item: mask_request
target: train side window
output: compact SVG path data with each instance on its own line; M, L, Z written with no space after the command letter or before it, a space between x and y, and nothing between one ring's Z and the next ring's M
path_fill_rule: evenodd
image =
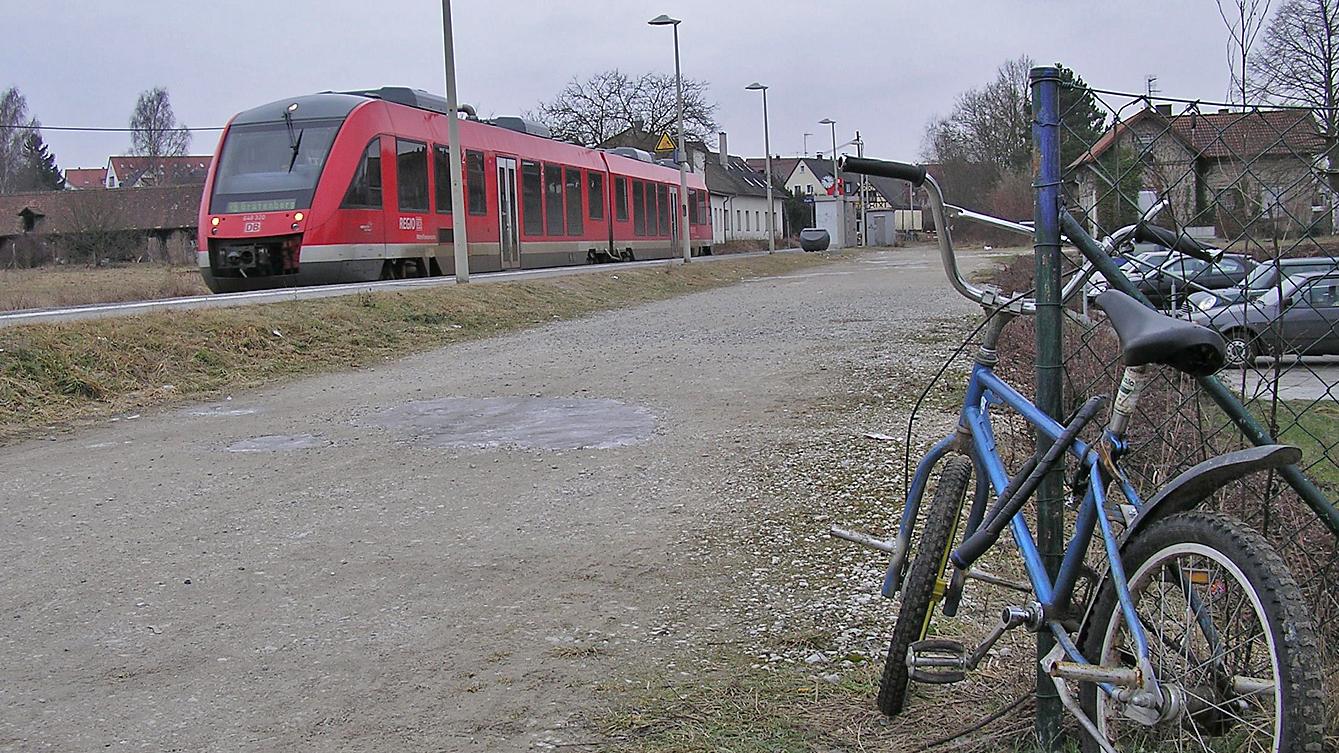
M380 138L375 136L367 146L341 207L348 208L382 208L382 178L381 171Z
M646 236L646 216L644 200L644 184L640 181L632 180L633 192L633 206L634 232L636 236Z
M398 207L402 211L427 212L429 207L427 147L425 143L396 139L396 148Z
M588 206L590 220L604 220L603 174L592 171L588 173Z
M671 208L669 204L667 186L660 183L657 187L657 199L659 206L658 221L659 219L659 234L666 236L670 235L670 230Z
M656 184L647 184L647 232L648 236L657 236L660 232L660 206L656 201Z
M546 235L562 235L564 230L563 180L562 167L545 162L544 169L545 195Z
M689 199L688 203L689 217L689 225L698 224L698 193L696 189L689 189Z
M543 210L543 186L540 163L535 162L521 161L523 226L525 235L529 236L542 235L544 231Z
M616 220L621 221L628 221L628 198L627 179L623 177L614 176Z
M433 145L433 171L435 183L435 196L436 212L441 213L450 213L452 209L452 196L450 180L450 160L448 147L440 145Z
M565 190L567 231L567 235L581 235L584 231L582 197L582 182L580 169L568 167L565 171Z
M478 151L466 150L466 169L467 207L470 215L487 215L486 188L486 182L484 166L484 154Z

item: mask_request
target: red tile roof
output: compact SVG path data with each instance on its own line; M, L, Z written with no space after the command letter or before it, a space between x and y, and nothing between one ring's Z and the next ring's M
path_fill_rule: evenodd
M1169 121L1173 130L1192 146L1199 155L1205 157L1233 157L1248 161L1263 156L1288 156L1311 157L1324 151L1324 143L1317 122L1307 110L1276 110L1270 111L1252 110L1243 112L1187 113L1173 116Z
M1164 124L1170 134L1184 143L1199 158L1233 158L1248 162L1264 156L1292 156L1307 160L1324 151L1325 145L1317 122L1309 111L1301 110L1256 110L1210 113L1188 112L1168 117L1146 107L1110 129L1086 152L1066 168L1073 169L1095 160L1104 153L1132 127L1141 121L1152 118Z
M115 173L120 185L133 185L156 164L160 165L163 173L162 180L151 180L146 182L166 184L203 184L212 159L212 155L192 155L176 157L162 157L155 160L148 157L123 155L109 157L109 166Z
M196 185L180 185L133 188L98 191L58 191L5 195L0 195L0 237L22 234L23 227L19 214L25 210L43 217L34 231L38 235L78 232L90 222L96 221L102 230L160 230L194 228L197 224L202 195L201 187Z
M76 189L105 188L107 168L71 168L64 171L64 178L69 188Z

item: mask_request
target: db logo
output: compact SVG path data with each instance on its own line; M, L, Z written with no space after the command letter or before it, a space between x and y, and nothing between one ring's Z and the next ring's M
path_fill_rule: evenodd
M399 229L404 230L421 231L423 228L423 222L421 217L399 217Z
M243 231L247 233L258 233L261 229L261 222L243 222Z

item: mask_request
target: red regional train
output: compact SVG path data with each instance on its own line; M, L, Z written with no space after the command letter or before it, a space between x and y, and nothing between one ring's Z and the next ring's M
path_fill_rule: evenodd
M207 179L200 214L198 264L211 291L225 292L454 273L446 101L420 90L387 87L375 90L316 94L271 103L237 114L224 130ZM460 119L469 268L476 272L558 266L618 260L670 258L682 253L677 218L679 171L634 150L597 150L553 140L542 127L518 117L479 121L467 107L468 119ZM701 175L689 172L688 231L693 254L710 254L711 232L708 194Z

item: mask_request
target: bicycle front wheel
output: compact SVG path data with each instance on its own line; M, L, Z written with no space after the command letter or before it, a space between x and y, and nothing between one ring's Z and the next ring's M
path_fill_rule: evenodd
M1154 523L1129 543L1123 556L1131 597L1149 644L1150 658L1164 698L1156 711L1128 706L1092 684L1082 686L1083 708L1115 749L1153 753L1158 751L1310 753L1321 750L1324 717L1315 628L1296 583L1281 558L1261 535L1238 521L1213 513L1190 511ZM1105 666L1134 667L1137 652L1112 582L1108 581L1100 592L1082 650L1089 660ZM1084 751L1097 753L1101 747L1085 734Z
M879 710L887 716L895 716L903 710L909 679L907 652L911 644L926 637L934 607L942 597L947 582L943 577L956 533L972 470L972 463L967 457L955 456L947 461L942 472L924 524L916 556L909 570L903 587L899 612L883 670L877 702Z

